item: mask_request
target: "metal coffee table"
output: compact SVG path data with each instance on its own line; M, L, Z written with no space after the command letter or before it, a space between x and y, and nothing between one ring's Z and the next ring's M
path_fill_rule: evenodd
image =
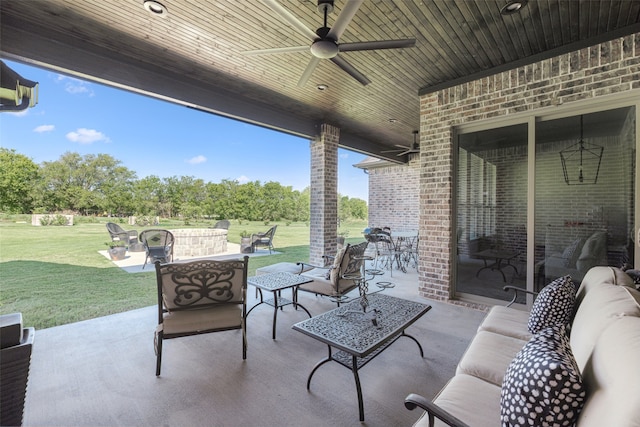
M262 292L260 292L260 301L247 312L247 316L258 306L262 304L266 304L274 307L273 323L272 328L272 338L276 340L276 325L278 309L288 305L293 304L296 309L300 307L311 317L310 312L302 305L297 302L296 294L298 285L311 282L311 278L301 275L284 272L276 272L247 278L247 283L261 290L271 291L273 294L273 298L265 299L262 298ZM292 287L293 296L291 300L281 297L281 291Z
M364 421L364 413L363 400L358 370L365 365L401 337L408 337L418 345L421 357L424 357L423 350L419 342L413 337L405 333L406 329L432 308L429 305L377 293L368 295L369 306L365 315L362 311L359 299L320 315L292 325L294 329L328 345L328 357L318 362L309 375L307 382L308 391L314 373L325 363L334 361L353 371L357 392L360 421ZM338 350L333 353L332 348Z

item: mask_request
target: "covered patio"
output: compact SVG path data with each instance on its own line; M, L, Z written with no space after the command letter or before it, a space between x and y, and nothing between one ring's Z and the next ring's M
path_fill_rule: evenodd
M315 376L309 393L305 387L307 377L315 364L326 355L326 346L290 328L307 317L304 311L286 307L278 317L278 335L276 341L271 339L272 310L266 306L258 307L248 317L248 353L246 361L242 360L240 330L175 339L165 342L162 377L156 377L153 338L157 314L155 306L38 331L34 346L24 416L24 426L290 426L341 426L364 425L372 426L411 425L422 412L405 410L403 398L414 391L431 398L454 373L456 365L485 313L421 298L415 292L417 277L415 269L409 268L407 273L394 272L392 280L388 272L378 280L391 280L397 287L383 291L387 294L430 304L433 308L406 331L421 343L425 353L422 359L415 343L408 339L400 339L360 371L364 399L365 423L359 423L356 392L352 372L335 363L326 364ZM334 308L335 303L304 293L299 298L314 316ZM250 308L256 301L251 285L248 292Z
M0 4L1 56L103 83L214 114L223 115L307 138L312 152L310 262L318 263L322 254L335 252L337 228L337 146L391 161L399 168L413 162L418 172L414 207L421 239L418 260L420 273L394 274L391 295L428 302L434 308L409 329L426 350L422 360L411 340L400 340L362 370L366 426L411 425L421 414L405 410L402 399L413 391L431 398L454 373L456 364L485 313L447 303L464 304L456 293L456 215L458 135L517 124L524 126L523 151L534 152L535 127L542 120L592 112L599 105L636 108L632 117L639 117L637 66L640 56L640 2L531 1L511 14L501 14L502 1L465 2L335 2L337 16L357 3L363 8L348 19L341 42L416 38L416 48L353 53L348 60L371 81L370 85L351 77L357 74L325 61L317 64L307 85L298 85L311 56L290 60L276 56L249 56L246 51L310 44L308 37L285 22L270 1L162 2L125 2L110 0L100 2L32 1L4 1ZM155 307L37 331L24 418L25 425L360 425L352 374L338 365L325 365L307 393L304 382L313 366L325 353L327 348L289 328L307 316L288 307L279 318L278 340L271 340L271 311L259 307L248 318L248 359L242 362L239 332L229 332L169 341L165 347L163 376L154 377L153 338ZM518 241L526 244L526 287L533 288L535 244L534 160L525 160L516 171L526 171L517 211L521 216ZM314 1L280 2L309 30L322 24ZM637 235L638 177L635 168L626 176L637 185L625 194L631 214L622 221ZM335 307L332 303L305 295L305 306L315 315ZM419 152L397 156L397 146L410 144L413 130L419 130ZM638 159L638 120L630 131L628 157ZM388 191L401 196L400 182ZM387 216L384 221L391 224L399 217Z

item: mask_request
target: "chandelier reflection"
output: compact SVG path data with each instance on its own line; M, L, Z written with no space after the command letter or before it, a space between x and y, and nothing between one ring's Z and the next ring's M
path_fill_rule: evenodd
M575 185L596 184L597 182L604 147L584 141L583 117L581 114L580 119L580 137L578 142L561 151L560 154L564 178L567 185Z

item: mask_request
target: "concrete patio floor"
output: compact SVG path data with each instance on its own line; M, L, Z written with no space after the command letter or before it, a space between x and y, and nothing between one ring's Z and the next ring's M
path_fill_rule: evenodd
M273 308L266 305L256 308L247 319L248 357L243 362L240 331L231 331L169 340L164 343L162 377L156 377L153 338L157 315L155 306L71 324L36 331L24 416L24 426L385 426L411 425L421 414L404 409L403 400L412 391L432 398L454 373L456 364L485 314L479 311L423 299L417 295L417 274L411 267L407 273L394 271L392 279L388 273L373 281L388 280L395 284L396 288L385 290L387 294L431 304L433 308L406 331L422 344L425 354L422 359L415 343L408 339L400 339L360 371L364 400L365 422L359 422L356 392L352 372L335 363L326 364L315 374L310 390L305 389L307 377L314 365L327 355L326 346L292 329L292 324L308 318L304 311L288 306L278 314L276 341L271 339ZM336 307L328 299L301 292L300 301L314 316ZM252 286L248 291L248 308L257 303ZM372 282L369 291L377 289Z

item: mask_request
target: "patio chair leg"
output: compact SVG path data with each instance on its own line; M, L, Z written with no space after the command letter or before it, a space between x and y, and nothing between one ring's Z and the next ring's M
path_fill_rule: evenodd
M156 372L156 376L160 376L161 369L162 353L162 338L158 336L157 341L157 355Z

